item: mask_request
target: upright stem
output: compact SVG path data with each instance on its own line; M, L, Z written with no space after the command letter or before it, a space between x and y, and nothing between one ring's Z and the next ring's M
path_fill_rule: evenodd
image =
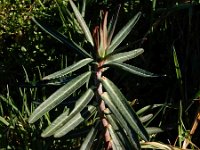
M100 69L98 69L96 73L97 83L97 99L99 103L99 112L102 123L103 126L105 130L104 131L105 142L106 150L110 150L112 149L111 138L108 128L109 123L107 119L104 114L104 111L106 108L104 101L101 99L100 95L103 94L103 90L102 85L99 81L98 83L98 78L99 80L102 76L102 70ZM98 64L101 65L101 64L102 63Z

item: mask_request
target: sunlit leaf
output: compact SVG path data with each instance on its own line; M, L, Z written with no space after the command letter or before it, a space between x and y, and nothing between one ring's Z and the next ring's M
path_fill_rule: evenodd
M55 92L46 100L36 108L32 114L29 119L29 123L33 123L39 119L41 117L47 112L54 108L55 107L59 104L69 96L75 91L83 85L87 81L91 74L91 72L87 72L80 75L69 82L65 85L60 88Z
M93 47L94 45L94 44L92 36L89 29L84 20L78 9L75 5L72 0L69 0L71 6L73 10L77 20L78 20L79 23L82 28L83 32L84 32L87 39Z
M105 64L108 64L114 62L121 63L128 60L132 59L136 57L144 52L144 49L140 48L138 49L137 49L127 52L119 53L112 55L106 59Z
M91 62L94 60L90 58L86 58L86 59L81 60L72 65L67 67L67 68L61 70L47 76L42 79L44 80L49 80L62 77L79 69Z
M138 12L123 28L116 34L111 43L111 44L107 50L107 54L109 54L113 52L119 45L127 36L133 28L139 19L141 15L141 12Z
M155 74L139 68L128 64L123 63L119 63L113 62L111 64L111 62L108 64L103 65L106 67L108 66L112 67L112 66L116 68L118 68L122 70L126 71L139 76L146 77L159 77L159 76Z
M88 89L77 101L75 104L74 108L70 114L68 116L68 112L65 112L63 113L53 121L51 125L43 131L42 136L43 137L48 137L54 134L55 130L56 131L69 121L77 114L84 109L84 108L90 101L94 95L94 91L93 93L92 89Z
M100 80L103 85L104 89L105 88L112 100L112 101L122 115L132 128L136 133L140 135L140 137L146 141L149 139L148 135L144 127L140 121L134 110L133 110L129 104L126 99L121 92L114 83L105 77L102 77Z
M63 126L55 132L54 136L55 138L59 138L65 135L69 132L75 128L82 122L87 118L95 111L96 107L95 107L91 105L89 106L83 110L82 111L82 112L77 114L72 118Z
M92 56L82 48L81 49L74 44L70 41L68 41L68 40L65 36L58 32L52 29L51 29L43 24L39 23L33 16L32 20L43 30L57 40L66 46L70 49L75 50L83 55L83 56L92 58Z

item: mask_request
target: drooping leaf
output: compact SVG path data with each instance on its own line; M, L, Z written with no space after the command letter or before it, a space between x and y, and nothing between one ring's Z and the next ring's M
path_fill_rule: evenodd
M91 105L88 106L88 107L83 110L79 113L77 114L72 118L63 126L55 132L54 136L55 138L59 138L65 135L69 132L75 128L82 122L86 119L84 118L88 118L95 110L97 108Z
M81 150L87 150L91 149L91 147L93 143L93 141L94 141L96 136L98 132L98 130L100 123L98 120L94 127L92 127L92 128L84 140L84 141L81 146L80 149Z
M110 96L109 96L107 92L103 92L105 93L101 94L101 97L105 102L113 114L113 117L114 115L116 119L117 118L118 123L121 127L123 129L126 131L126 136L130 142L131 143L131 147L135 149L139 149L140 146L138 145L140 145L138 139L133 137L134 133L134 129L130 128L129 127L126 120L125 119L122 115L117 108L117 107L114 103Z
M70 66L69 66L66 68L56 72L47 76L42 79L44 80L49 80L62 77L79 69L91 62L94 60L90 58L85 58L87 59L83 59Z
M92 58L92 56L82 48L80 50L79 46L78 48L76 43L76 45L70 41L68 41L68 40L65 36L58 32L52 29L51 29L43 24L39 23L33 16L32 20L43 30L57 40L66 46L70 49L75 50L81 54L85 57L89 57Z
M83 31L84 32L87 39L93 47L94 45L94 44L92 36L90 31L83 18L78 9L75 5L72 0L69 0L71 6L73 10L77 20L78 20L79 23Z
M107 54L109 54L113 52L126 37L130 32L133 28L139 19L141 15L141 12L138 12L123 28L116 34L111 43L111 44L107 50Z
M60 128L69 121L77 114L81 112L84 108L90 101L94 95L94 93L92 89L91 88L87 90L77 101L74 107L74 108L70 114L68 116L68 112L65 112L63 113L52 122L52 124L45 129L42 134L42 137L48 137L52 135Z
M148 141L148 135L144 127L140 121L134 110L133 110L129 104L126 99L121 92L114 83L105 77L102 77L100 80L103 85L104 89L105 88L112 100L112 101L122 115L129 124L132 129L138 134L139 134L140 137L146 141Z
M59 104L69 96L75 91L83 85L87 81L91 74L90 70L89 72L84 73L75 78L69 82L65 85L60 88L50 96L50 97L37 107L30 117L29 119L29 123L33 123L39 119L41 117L47 112L54 108L55 107Z
M159 76L155 74L142 69L128 64L123 63L119 63L113 62L112 63L110 62L109 64L105 64L104 67L111 66L112 68L112 66L120 69L131 73L139 76L146 77L159 77Z
M119 53L112 55L106 59L105 64L108 64L114 62L121 63L128 60L132 59L136 57L144 52L144 49L140 48L127 52Z

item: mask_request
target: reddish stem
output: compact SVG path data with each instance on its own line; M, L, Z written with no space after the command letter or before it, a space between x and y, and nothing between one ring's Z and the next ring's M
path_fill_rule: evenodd
M108 128L109 123L107 119L104 114L104 111L106 108L104 101L100 98L100 95L104 93L103 92L102 84L98 82L97 84L98 88L97 89L97 94L98 92L97 98L99 102L99 111L102 123L105 130L104 129L105 144L106 148L104 149L109 150L111 150L112 149L111 138ZM101 78L102 76L102 70L100 69L96 72L96 76L97 80ZM104 63L102 62L100 62L99 65L99 67Z

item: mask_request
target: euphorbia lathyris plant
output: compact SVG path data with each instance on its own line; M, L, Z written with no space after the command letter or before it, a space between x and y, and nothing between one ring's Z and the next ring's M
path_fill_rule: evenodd
M68 81L39 106L35 110L29 118L29 122L33 123L49 111L65 100L79 89L85 85L85 92L82 92L73 107L70 106L43 131L42 137L48 137L53 135L57 138L63 136L78 126L82 122L93 115L92 124L93 126L86 137L80 149L91 149L93 141L95 141L102 146L107 149L140 149L140 140L148 141L149 137L146 129L141 122L141 120L131 106L125 97L115 84L102 73L112 67L126 71L144 77L156 77L156 75L147 71L125 63L125 61L132 59L144 52L142 48L125 52L117 53L117 48L130 32L133 28L141 16L141 12L138 13L114 36L115 27L117 23L119 9L112 17L110 21L108 21L108 12L104 10L103 15L100 25L95 27L92 35L82 16L78 9L75 5L72 0L68 0L73 10L75 16L88 42L85 44L90 44L92 48L90 50L86 50L78 44L73 41L68 40L65 36L56 31L54 31L39 23L33 18L33 21L41 27L45 31L69 48L77 52L85 58L66 68L49 75L43 78L47 83L53 84L53 81L57 81L61 78ZM89 65L87 72L77 75L76 71ZM103 136L105 140L101 140Z

